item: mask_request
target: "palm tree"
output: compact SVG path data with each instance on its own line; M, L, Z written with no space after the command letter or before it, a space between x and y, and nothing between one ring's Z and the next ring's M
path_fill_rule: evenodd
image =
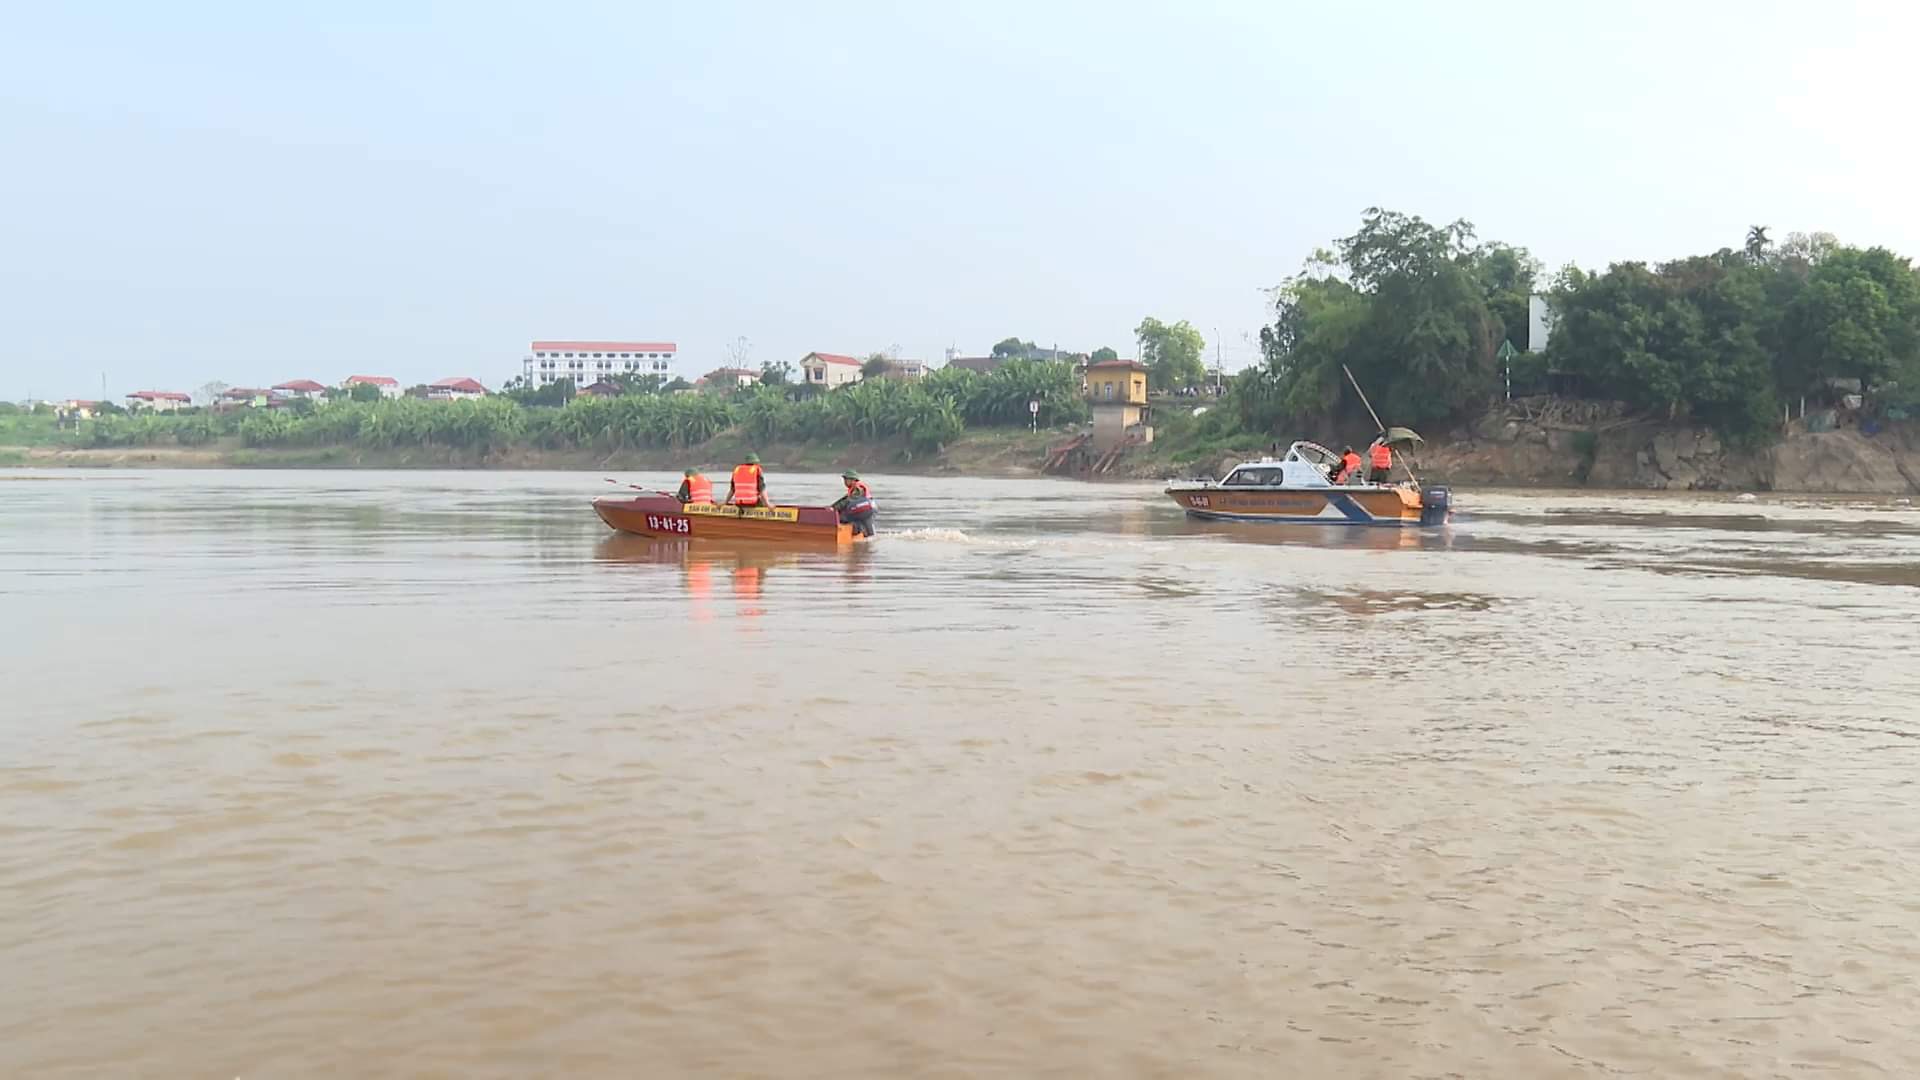
M1766 249L1770 246L1771 242L1767 235L1768 226L1755 225L1750 227L1747 234L1744 250L1749 260L1756 263L1764 260Z

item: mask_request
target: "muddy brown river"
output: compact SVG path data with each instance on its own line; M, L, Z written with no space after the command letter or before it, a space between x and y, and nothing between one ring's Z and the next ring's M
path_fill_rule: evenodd
M7 473L0 477L0 1069L6 1077L1763 1077L1920 1076L1920 510L1883 501L1461 491L1462 517L1445 533L1190 524L1152 486L874 476L882 536L869 549L814 555L613 538L586 507L609 486L586 474L266 472ZM774 475L777 498L830 500L832 478Z

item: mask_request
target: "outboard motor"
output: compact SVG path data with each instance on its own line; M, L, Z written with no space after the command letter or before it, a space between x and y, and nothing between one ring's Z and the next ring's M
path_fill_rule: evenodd
M1426 487L1421 493L1422 505L1420 521L1421 526L1435 526L1445 524L1450 517L1451 509L1451 501L1450 488L1443 486Z

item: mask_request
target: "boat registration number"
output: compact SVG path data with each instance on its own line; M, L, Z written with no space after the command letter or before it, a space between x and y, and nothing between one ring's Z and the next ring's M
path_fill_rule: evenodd
M1189 497L1189 504L1194 507L1199 508L1209 508L1209 496L1196 494Z
M690 534L690 519L683 517L666 516L649 514L646 518L647 526L650 530L681 534Z

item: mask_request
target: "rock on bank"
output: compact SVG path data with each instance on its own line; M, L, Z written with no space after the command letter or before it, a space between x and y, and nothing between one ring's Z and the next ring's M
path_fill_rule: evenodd
M1920 432L1912 422L1890 426L1870 436L1852 428L1826 432L1796 431L1770 446L1750 449L1729 446L1709 429L1597 415L1529 418L1498 414L1419 455L1423 472L1465 484L1695 490L1765 490L1819 494L1904 494L1920 492Z

